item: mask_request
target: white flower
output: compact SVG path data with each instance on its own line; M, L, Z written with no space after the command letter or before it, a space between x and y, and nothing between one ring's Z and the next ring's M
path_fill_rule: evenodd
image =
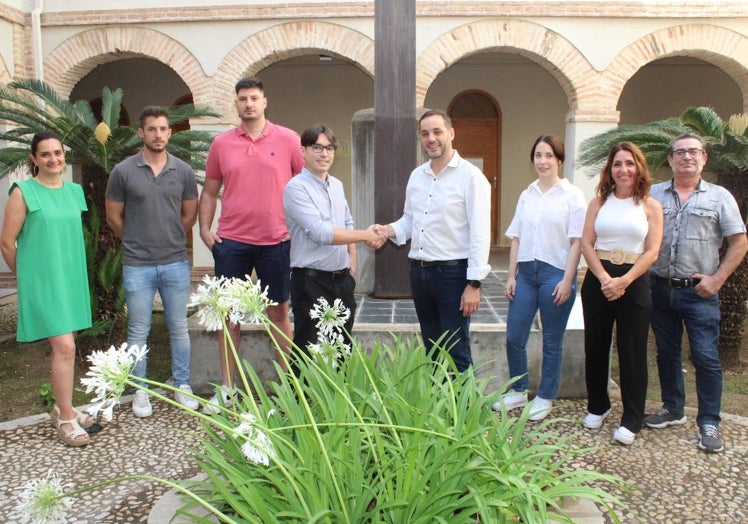
M212 277L205 274L202 284L198 286L196 292L191 295L189 306L199 306L197 313L197 317L200 324L204 326L208 331L216 331L222 328L224 319L225 319L230 308L230 304L222 295L223 288L227 280L223 277Z
M324 297L320 297L310 313L310 318L317 319L316 325L319 336L323 336L327 337L334 334L339 334L343 332L346 321L350 318L350 311L339 298L335 299L333 305L330 305Z
M307 348L312 356L332 365L333 368L338 368L340 359L344 356L350 355L350 346L345 343L343 336L339 334L330 340L323 340L324 337L320 334L320 343L316 344L309 343Z
M81 379L81 383L86 387L86 393L95 392L95 396L92 401L94 405L89 409L89 413L94 417L100 410L107 421L112 419L114 406L118 403L127 385L127 381L136 363L143 358L147 352L147 346L139 347L135 345L128 347L126 342L118 348L112 346L106 351L96 351L87 357L91 365L85 377Z
M234 430L234 438L244 437L246 441L241 447L242 452L246 458L255 464L260 465L269 466L269 458L277 456L272 442L264 432L256 427L256 417L250 413L244 413L240 415L241 424Z
M50 469L46 478L29 480L24 486L23 492L19 495L16 510L19 514L21 523L53 524L68 522L68 512L72 505L72 501L64 495L62 483L54 471Z
M263 290L259 282L253 283L247 274L245 279L213 277L207 275L203 278L203 282L191 297L189 306L198 306L197 317L199 322L209 331L215 331L223 328L223 323L227 318L230 323L237 324L247 319L251 322L258 322L268 306L277 305L267 297L267 287Z
M241 279L233 278L226 284L224 292L231 304L231 310L229 313L232 322L237 323L243 321L258 323L264 314L268 306L278 305L267 297L267 286L263 289L259 280L253 284L249 275L245 275L245 279Z

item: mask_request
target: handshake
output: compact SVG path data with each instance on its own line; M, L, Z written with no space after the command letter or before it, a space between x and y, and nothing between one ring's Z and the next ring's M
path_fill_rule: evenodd
M366 245L374 249L378 249L386 242L388 238L395 236L393 228L389 225L372 224L365 230L366 234L364 240Z

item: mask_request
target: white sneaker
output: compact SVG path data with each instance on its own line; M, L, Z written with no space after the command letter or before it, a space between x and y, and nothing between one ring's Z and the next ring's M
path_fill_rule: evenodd
M133 414L137 417L141 418L148 417L152 415L152 407L150 402L148 393L142 390L138 390L135 394L132 403L132 408Z
M505 410L510 410L522 407L526 405L528 400L526 393L520 393L510 389L501 399L492 405L492 409L496 411L501 411L503 406Z
M629 445L633 443L635 439L636 435L625 427L622 426L615 430L613 435L613 439L620 443L625 445Z
M223 385L217 390L217 391L202 408L204 414L217 414L221 412L220 404L218 398L218 391L220 391L224 407L231 407L234 398L236 394L236 389Z
M605 418L610 414L610 408L601 415L597 415L589 413L584 417L583 423L584 427L590 429L596 429L601 427Z
M552 405L552 400L543 398L536 396L532 402L529 408L530 417L529 418L530 421L539 421L543 419L550 413Z
M192 388L188 385L184 384L179 386L177 391L175 393L175 398L176 402L187 408L192 410L196 410L199 408L199 404L197 400L193 396L192 398L193 393Z

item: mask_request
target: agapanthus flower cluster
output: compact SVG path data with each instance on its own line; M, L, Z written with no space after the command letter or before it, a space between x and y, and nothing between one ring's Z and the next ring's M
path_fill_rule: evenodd
M61 480L53 470L49 470L47 477L42 479L32 479L25 483L23 492L19 495L16 510L20 517L20 522L25 523L50 524L63 524L68 522L68 512L73 504L70 498L63 496L64 490Z
M338 367L340 359L350 354L351 349L344 335L345 323L350 317L350 310L344 305L340 299L336 299L331 306L324 297L320 297L314 307L310 312L310 317L317 320L316 324L317 332L317 344L310 343L307 347L310 354L326 363L331 363L334 369Z
M92 401L93 405L88 412L95 417L100 411L106 420L112 420L114 406L118 404L120 398L126 389L128 379L136 363L146 356L147 350L146 346L139 347L135 345L128 347L127 343L123 343L118 349L112 345L107 351L95 351L87 357L91 365L85 377L80 380L86 388L86 393L94 392L95 396Z
M197 316L199 323L209 331L221 330L227 317L230 323L235 324L242 322L259 322L268 306L278 305L267 297L267 287L262 288L259 280L255 284L247 274L244 279L217 277L206 275L196 292L191 295L190 306L198 306Z
M320 297L315 305L310 312L310 318L317 320L316 326L320 337L327 337L331 340L334 335L342 334L345 324L350 317L350 311L339 298L335 299L331 306L324 297Z
M246 458L255 464L260 465L269 466L270 457L274 458L277 456L272 442L266 434L256 426L257 420L253 414L249 413L243 413L239 416L241 421L240 425L234 429L234 438L244 438L245 442L241 447L242 452Z

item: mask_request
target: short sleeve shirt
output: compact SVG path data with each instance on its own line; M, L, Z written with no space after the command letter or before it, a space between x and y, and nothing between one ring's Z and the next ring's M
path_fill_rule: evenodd
M150 167L144 160L141 152L116 165L110 174L106 192L106 199L124 204L125 208L124 232L122 242L123 264L139 266L167 264L188 259L186 244L186 234L181 221L182 201L197 199L198 194L195 175L191 167L183 161L172 155L168 155L168 161L161 172L155 177Z
M672 180L653 185L651 189L651 196L658 200L662 205L664 216L664 225L663 238L658 259L650 270L657 276L669 278L688 278L697 273L710 275L715 273L719 265L719 249L725 237L745 232L746 228L741 216L735 199L729 191L720 186L702 180L686 202L682 204L677 193L674 189Z
M304 165L299 136L296 132L268 121L263 132L256 140L246 134L241 126L218 135L211 144L206 165L206 178L222 182L223 189L217 233L219 237L254 245L273 245L279 243L288 236L282 201L284 188L294 175L300 173Z
M536 179L520 196L513 219L505 235L510 238L519 238L518 262L538 260L560 269L565 269L572 238L581 238L587 205L582 190L565 179L543 193Z

